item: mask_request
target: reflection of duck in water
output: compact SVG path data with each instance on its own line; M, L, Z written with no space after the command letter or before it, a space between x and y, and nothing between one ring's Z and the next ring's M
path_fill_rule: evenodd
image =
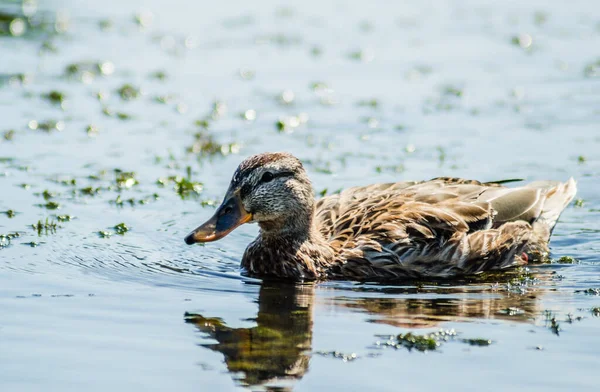
M247 386L288 386L303 377L308 370L312 346L313 309L315 290L314 285L300 285L264 282L259 293L256 326L249 328L230 328L220 318L208 318L198 314L186 313L186 320L218 343L201 344L202 346L223 353L228 370L236 380ZM439 327L446 321L470 321L480 319L506 318L512 321L531 322L539 312L539 299L542 291L536 288L526 295L515 295L505 292L491 292L488 285L473 286L416 288L404 287L353 286L340 289L340 296L323 298L321 304L349 309L368 314L368 322L380 323L408 328L426 328ZM321 347L328 350L333 347Z
M357 289L359 297L347 296L333 299L334 305L359 311L370 315L369 322L396 326L406 328L429 328L436 327L445 322L460 322L471 321L475 319L488 319L507 320L515 322L532 322L541 312L540 299L548 289L537 286L528 286L525 294L512 293L505 290L506 283L502 283L496 288L492 289L489 285L479 283L469 285L445 287L441 286L431 286L427 288L409 287L388 287L382 290L374 290L378 293L385 294L376 297L368 296L361 296L361 289ZM535 279L537 284L550 280L550 275L536 274ZM526 275L520 274L516 279L529 279L534 282L533 275Z
M229 372L242 374L240 382L249 385L257 385L289 379L300 379L308 369L312 335L312 303L315 288L311 285L271 284L264 283L260 290L258 315L255 328L230 328L219 318L206 318L198 314L186 314L186 321L193 324L200 330L219 342L212 344L203 344L204 347L223 353Z
M539 181L517 188L507 188L498 183L487 183L451 178L442 178L421 182L403 182L350 188L338 194L325 197L315 203L311 183L300 161L287 153L266 153L253 156L242 162L235 173L223 202L213 217L186 237L186 244L218 240L245 222L258 222L261 234L247 248L241 264L252 275L296 279L337 279L382 280L424 277L444 278L501 269L543 259L548 251L547 242L560 213L575 195L576 185L572 179L565 183Z

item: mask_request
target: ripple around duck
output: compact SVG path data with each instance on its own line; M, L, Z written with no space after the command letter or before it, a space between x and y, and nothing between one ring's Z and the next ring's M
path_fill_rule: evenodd
M232 262L224 263L213 263L211 258L203 257L192 260L178 257L178 252L167 252L163 250L149 249L114 241L108 248L106 243L91 243L76 249L69 247L53 250L52 263L72 268L109 280L121 281L163 287L171 287L186 290L217 290L225 292L234 292L239 290L239 282L253 281L240 275L237 264Z

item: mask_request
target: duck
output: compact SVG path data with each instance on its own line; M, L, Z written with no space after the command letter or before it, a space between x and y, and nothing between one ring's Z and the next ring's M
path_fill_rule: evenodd
M241 261L242 270L247 276L298 281L346 280L357 281L382 281L422 279L442 279L470 276L548 260L548 243L554 227L562 212L574 197L577 190L573 177L564 183L555 181L536 181L519 187L506 187L506 183L517 180L485 182L447 177L440 177L424 181L406 181L357 186L316 199L311 182L301 161L290 153L274 152L253 155L242 161L235 171L223 200L212 217L185 237L186 244L206 243L221 239L244 223L258 223L259 235L247 246Z

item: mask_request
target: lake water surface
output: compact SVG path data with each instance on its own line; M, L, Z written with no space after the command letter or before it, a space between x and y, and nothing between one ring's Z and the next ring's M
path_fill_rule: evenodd
M320 2L311 0L289 6L281 2L106 1L72 0L0 1L0 391L212 390L381 390L432 391L467 390L597 391L600 337L600 7L592 1L549 2L537 1ZM239 263L244 249L257 233L256 226L246 225L219 242L188 248L182 238L211 215L239 162L249 154L279 150L291 151L305 162L317 194L361 184L451 176L490 180L507 178L567 180L572 175L578 182L578 196L561 217L551 242L553 262L481 281L427 282L388 286L342 282L296 285L260 281L240 276ZM408 333L423 336L437 332L433 346L413 347L395 336Z

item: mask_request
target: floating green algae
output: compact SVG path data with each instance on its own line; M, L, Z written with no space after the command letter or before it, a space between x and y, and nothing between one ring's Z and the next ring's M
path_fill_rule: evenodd
M11 245L12 239L20 237L20 233L18 232L12 232L14 233L0 234L0 250L7 247Z
M131 230L131 228L123 222L120 223L107 230L99 230L97 233L100 238L109 238L113 236L114 234L122 236Z
M57 196L57 193L52 192L46 189L41 193L35 195L40 195L47 201Z
M408 349L409 351L414 349L422 352L436 350L440 344L438 338L435 334L425 335L420 335L414 334L409 332L409 333L397 335L396 340L397 338L398 345L402 346Z
M239 152L240 148L239 143L221 143L215 140L213 135L205 131L194 133L194 143L186 149L188 153L194 154L198 156L198 158L209 158L217 156L225 156L230 154Z
M131 198L122 198L121 195L117 195L116 199L112 200L109 200L109 203L114 205L118 207L123 207L126 203L133 207L133 206L138 205L144 205L149 204L151 200L157 200L161 197L156 193L141 199Z
M130 229L126 224L122 222L114 226L115 233L119 235L123 235L129 231Z
M438 331L427 334L417 334L410 332L393 336L389 336L387 340L383 341L377 341L375 346L384 347L391 347L397 349L404 348L410 351L415 350L421 352L435 351L447 342L459 342L473 346L484 347L493 344L492 340L483 338L458 338L458 333L453 329L441 329Z
M67 27L66 21L55 17L51 17L49 14L38 12L38 8L36 2L26 1L11 1L5 3L0 11L0 37L4 36L16 38L23 37L29 37L39 35L50 35L60 33L65 31Z
M599 77L600 75L600 59L599 59L590 63L585 66L583 72L584 76L588 78L592 78Z
M580 262L576 259L570 256L561 256L557 261L556 259L556 263L567 264L576 264Z
M64 93L56 90L54 90L42 95L42 97L47 100L51 103L55 105L61 106L64 102L66 99L66 97Z
M473 339L461 339L461 341L472 346L476 346L483 347L488 346L492 344L492 341L489 339L479 338L475 338Z
M97 136L99 132L99 128L96 126L92 124L91 124L87 126L85 130L88 136L93 137Z
M29 129L34 130L39 130L44 131L48 133L55 131L63 131L66 126L64 121L49 120L40 122L36 120L31 120L28 124Z
M127 189L139 184L139 182L136 178L136 172L131 172L123 171L120 169L114 169L115 177L115 184L118 189Z
M127 84L122 85L117 91L122 100L127 100L125 101L137 99L141 94L141 90L139 88L127 83Z
M102 189L101 187L96 187L90 186L88 187L80 188L78 191L80 195L92 196L92 197L97 195L101 193Z
M112 233L108 231L105 231L101 230L97 232L100 238L110 238L112 235Z
M55 210L60 208L61 207L59 203L52 201L48 201L47 203L43 204L38 204L39 207L41 207L45 208L49 210Z
M157 71L150 73L149 76L150 78L162 81L166 80L168 76L166 71L162 70L157 70Z
M31 225L33 229L33 230L37 232L38 236L40 236L43 234L47 235L49 234L53 234L57 231L58 226L56 222L47 218L46 217L45 221L39 220L38 222Z
M373 98L369 99L361 100L357 102L357 106L366 107L377 108L380 106L380 102L375 98Z
M8 218L13 218L16 214L16 212L14 210L10 209L9 210L3 211L0 212L1 214L5 214Z
M192 180L192 171L189 165L186 169L186 177L178 175L166 177L159 178L157 181L157 185L161 187L166 187L171 184L173 190L179 195L181 199L185 199L192 197L199 196L202 192L204 187L203 183L196 181Z
M12 141L14 138L16 132L13 130L8 130L3 133L3 139L7 141Z
M108 76L114 73L115 69L114 64L110 61L97 62L91 61L83 61L72 63L66 66L64 72L64 76L69 79L78 80L84 83L89 83L99 76Z
M590 295L600 296L600 288L587 288L589 289L581 290L575 290L575 293L581 293L585 294Z
M544 310L543 314L545 318L545 324L548 329L554 334L558 336L560 335L561 328L559 322L557 321L556 314L553 312L548 310Z

